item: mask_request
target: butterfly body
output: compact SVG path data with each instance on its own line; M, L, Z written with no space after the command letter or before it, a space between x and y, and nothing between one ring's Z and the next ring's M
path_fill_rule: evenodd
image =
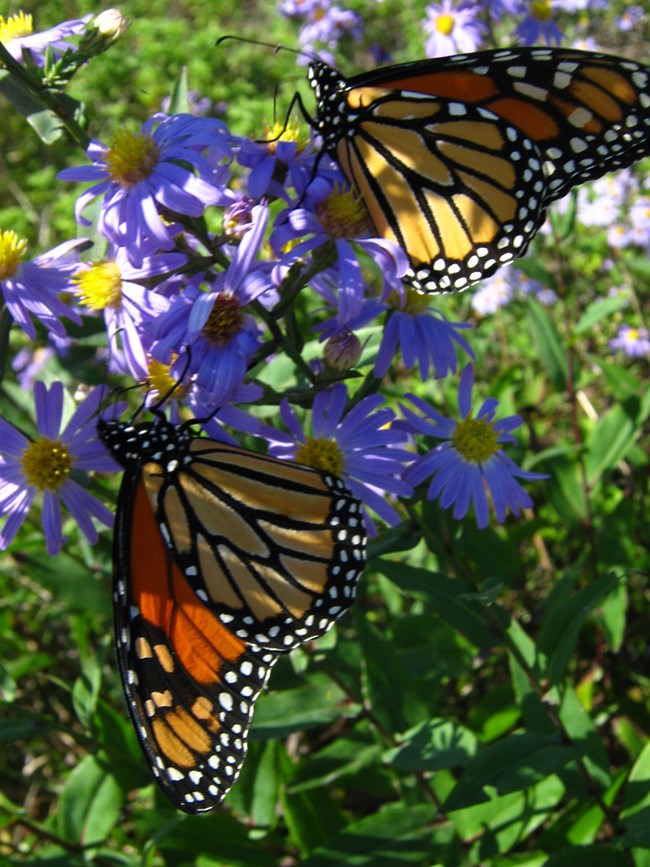
M243 762L253 705L280 654L309 639L322 635L351 604L364 562L365 537L359 503L340 480L320 472L192 435L189 429L159 418L152 424L128 425L114 421L99 421L98 434L125 470L118 503L114 541L114 607L117 656L130 713L152 772L175 805L187 812L200 812L218 805L234 783Z
M406 279L423 292L458 291L491 274L502 265L524 254L544 219L546 206L576 185L632 163L650 152L650 97L648 68L621 58L569 49L525 48L477 53L396 65L346 78L322 62L311 64L310 77L318 109L311 126L322 136L324 150L337 162L355 191L363 197L376 233L404 246L412 265Z

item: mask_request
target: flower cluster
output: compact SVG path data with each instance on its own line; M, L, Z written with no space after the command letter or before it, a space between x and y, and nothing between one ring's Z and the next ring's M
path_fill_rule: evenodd
M98 358L110 371L146 385L146 403L166 398L174 417L201 417L209 434L235 443L242 434L262 438L273 455L324 469L341 477L363 502L368 530L376 532L375 517L392 526L403 518L399 497L410 497L423 478L433 479L427 492L461 519L473 503L479 525L486 526L490 497L499 521L531 504L516 480L539 478L520 470L503 452L520 420L515 417L496 422L496 401L485 402L475 417L471 411L472 372L460 376L460 423L446 420L420 396L399 413L382 396L382 384L410 370L425 383L457 372L459 354L475 358L465 335L469 325L449 321L428 296L419 295L401 282L409 263L399 245L372 236L363 204L352 194L338 168L319 152L315 142L292 125L270 131L266 143L241 138L219 119L159 112L136 131L118 128L107 143L92 139L86 151L89 164L60 172L61 182L90 182L76 202L76 219L103 240L87 254L80 239L29 260L26 241L13 232L0 233L0 288L8 313L32 340L43 328L60 342L49 347L55 353L75 342L64 322L106 333ZM7 547L39 494L48 549L54 554L64 541L59 499L91 542L96 536L92 518L108 524L111 515L78 484L88 471L114 469L95 438L93 416L98 413L102 391L91 392L62 430L62 384L35 383L37 437L25 437L4 420L0 426L0 502L5 520L0 547ZM311 17L302 44L322 43L331 48L340 33L357 34L356 18L322 2L280 5L284 15ZM38 366L35 358L20 360L26 381ZM75 22L46 36L54 47ZM280 407L275 423L270 425L268 407ZM431 451L431 438L444 442Z

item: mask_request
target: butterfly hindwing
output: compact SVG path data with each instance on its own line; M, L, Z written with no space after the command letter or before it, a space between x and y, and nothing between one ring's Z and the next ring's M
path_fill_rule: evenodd
M428 292L458 290L493 272L499 265L523 254L542 221L545 205L565 195L573 186L627 165L650 153L650 100L648 67L622 58L570 49L536 47L490 51L389 66L346 79L326 64L314 62L309 70L318 105L313 126L323 139L324 150L337 161L353 188L364 196L376 234L398 241L409 256L412 268L406 276L417 289Z

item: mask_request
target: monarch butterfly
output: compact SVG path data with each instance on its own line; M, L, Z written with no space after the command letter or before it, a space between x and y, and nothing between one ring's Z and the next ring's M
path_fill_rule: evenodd
M132 425L112 420L99 420L97 434L125 470L118 500L114 541L114 613L117 655L126 699L140 742L154 776L172 802L184 812L197 813L216 807L230 790L243 763L253 705L280 654L324 633L351 605L364 563L365 535L360 503L341 480L320 471L195 436L187 426L172 424L160 415L154 422Z
M460 291L523 254L542 223L546 206L581 182L597 178L609 170L623 167L650 153L648 67L617 57L570 49L532 47L481 52L389 66L347 78L320 60L312 61L308 75L317 100L316 118L310 117L297 97L303 115L323 140L323 149L336 161L354 190L363 197L376 234L403 246L412 264L405 278L421 292Z

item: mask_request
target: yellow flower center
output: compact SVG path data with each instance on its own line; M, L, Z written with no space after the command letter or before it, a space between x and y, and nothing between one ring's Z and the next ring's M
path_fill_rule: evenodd
M64 484L70 472L73 462L67 448L62 442L41 438L29 444L23 452L22 459L23 470L28 483L34 485L40 489L47 489L54 490Z
M16 234L12 229L8 231L0 231L0 280L7 279L15 275L20 265L27 247L27 241Z
M267 140L267 148L270 153L275 153L278 142L282 141L295 142L297 153L304 151L309 141L309 136L305 134L302 125L296 121L290 121L287 124L277 121L271 125L267 123L264 124L264 136Z
M28 36L32 34L33 30L33 19L31 15L20 12L6 19L0 15L0 42L6 45L14 39Z
M436 28L438 32L445 36L449 36L453 31L455 24L453 15L449 14L441 14L436 20Z
M362 199L355 197L353 193L348 191L342 193L336 186L333 190L323 201L316 205L315 210L316 216L326 232L331 238L346 238L355 237L364 232L368 225L367 213Z
M95 263L88 268L80 269L73 278L72 282L80 287L75 293L81 303L93 310L102 310L108 307L118 307L122 297L122 279L120 269L115 261L104 261Z
M475 419L468 417L457 424L451 441L458 452L467 462L482 463L486 461L501 448L497 441L498 437L491 424L482 419Z
M296 462L329 473L340 478L344 469L344 457L337 443L333 440L322 438L308 438L306 443L302 444L297 450L295 458Z
M640 339L640 334L638 328L629 328L626 333L626 338L632 341L636 341Z
M540 21L545 22L551 17L551 0L532 0L530 7L532 17Z
M189 390L189 385L179 385L170 373L171 366L176 360L177 356L174 352L172 356L172 361L168 364L163 363L155 359L151 359L148 365L147 388L161 397L168 395L172 395L178 399L183 399L187 394Z
M242 328L244 321L244 316L239 302L235 297L225 293L221 293L216 298L209 316L202 330L202 334L211 342L222 346L229 342Z
M111 177L119 184L124 187L131 187L150 176L157 162L159 155L159 150L152 138L140 132L136 133L126 130L117 130L114 135L106 159L106 163Z
M421 293L411 287L407 286L404 290L404 306L402 306L400 295L396 292L391 292L387 299L388 304L396 310L416 316L428 310L430 303L430 296Z

